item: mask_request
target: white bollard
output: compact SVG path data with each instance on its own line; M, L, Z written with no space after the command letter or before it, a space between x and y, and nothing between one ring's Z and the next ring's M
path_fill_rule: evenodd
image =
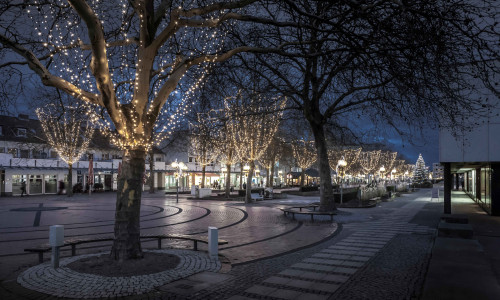
M218 228L214 227L208 227L208 245L209 257L212 259L218 260Z
M49 244L52 246L51 263L54 269L59 267L59 247L63 245L64 243L64 226L62 225L52 225L54 226L50 226L49 237Z

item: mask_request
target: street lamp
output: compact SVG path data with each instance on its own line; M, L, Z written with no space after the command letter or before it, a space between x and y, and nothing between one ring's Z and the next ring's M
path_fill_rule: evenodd
M278 175L280 179L280 188L282 183L283 180L282 175L283 175L283 171L282 170L278 170Z
M344 156L342 156L342 157L338 162L338 167L340 170L341 179L340 186L340 193L341 197L340 200L340 204L344 203L343 202L343 184L344 168L346 167L347 163L344 158Z
M382 164L382 167L380 169L380 177L382 180L382 175L386 170L384 166Z
M182 162L177 162L177 158L174 163L173 161L171 165L177 172L175 173L176 179L176 203L178 203L179 197L179 177L183 176L182 174L183 170L187 170L187 166Z

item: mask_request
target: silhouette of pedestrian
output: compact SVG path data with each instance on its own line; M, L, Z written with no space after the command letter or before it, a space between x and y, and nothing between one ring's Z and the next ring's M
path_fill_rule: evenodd
M26 188L26 182L23 180L21 183L21 196L22 198L25 193L27 197Z

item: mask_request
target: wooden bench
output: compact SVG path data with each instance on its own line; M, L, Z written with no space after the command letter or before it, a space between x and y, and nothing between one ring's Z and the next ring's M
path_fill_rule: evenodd
M161 249L163 239L172 239L189 240L194 242L194 250L198 251L197 242L208 244L208 237L202 236L189 235L173 234L148 234L139 236L142 239L158 239L158 249ZM101 237L87 238L75 238L65 239L64 244L59 247L71 246L71 255L74 256L76 255L76 245L87 243L101 242L104 241L113 241L115 237L107 236L99 236ZM24 251L38 254L39 262L42 263L43 261L43 253L51 251L52 247L48 243L44 243L35 247L29 248L25 248ZM228 241L220 239L218 241L218 245L223 245L228 244Z
M315 207L313 211L302 211L300 207L292 207L290 208L280 208L280 210L284 212L285 216L292 214L292 219L296 220L295 219L295 214L310 215L311 217L311 222L314 222L314 216L317 215L329 215L330 217L331 222L333 222L333 216L337 214L337 212L325 212L315 211ZM300 210L298 211L293 209L295 208L300 208ZM308 206L303 206L306 207Z
M198 242L208 244L208 236L183 235L181 234L148 234L146 235L141 235L141 239L145 238L156 239L158 240L158 249L162 249L162 240L165 239L173 239L186 240L193 241L193 248L196 252L198 249ZM218 245L223 245L228 244L228 241L220 239L218 239Z

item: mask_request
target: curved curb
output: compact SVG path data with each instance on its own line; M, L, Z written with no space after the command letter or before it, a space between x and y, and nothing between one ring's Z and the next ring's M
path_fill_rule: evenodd
M158 287L179 279L184 278L199 272L206 271L217 272L221 267L220 261L216 260L211 260L206 253L197 251L174 249L164 250L144 250L145 252L166 253L176 255L180 257L180 262L176 268L152 274L124 277L109 277L85 273L79 273L67 267L68 264L85 257L96 256L103 253L87 254L73 257L65 258L60 261L60 268L56 269L52 268L50 262L47 262L28 269L18 276L17 281L23 287L43 293L59 297L78 298L88 298L115 297L135 295L141 294L149 292Z

